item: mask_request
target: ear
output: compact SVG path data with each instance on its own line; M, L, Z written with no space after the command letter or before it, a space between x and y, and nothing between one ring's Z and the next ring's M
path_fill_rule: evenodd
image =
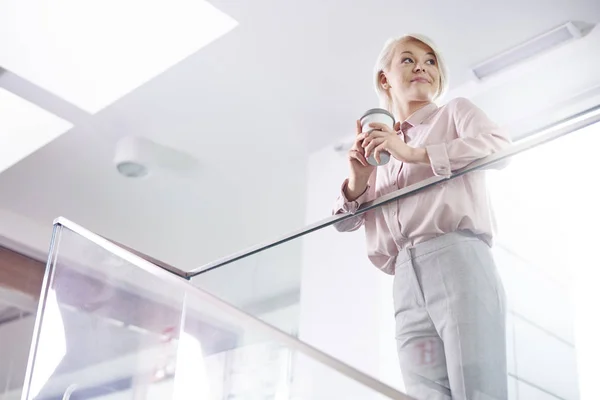
M386 90L389 88L389 84L386 76L385 75L383 71L380 71L379 75L379 79L381 87L385 90Z

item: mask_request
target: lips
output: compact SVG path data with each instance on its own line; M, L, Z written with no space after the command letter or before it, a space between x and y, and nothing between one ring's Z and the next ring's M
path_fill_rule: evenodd
M412 82L429 83L431 83L426 78L420 77L416 77L418 78L414 78L410 81Z

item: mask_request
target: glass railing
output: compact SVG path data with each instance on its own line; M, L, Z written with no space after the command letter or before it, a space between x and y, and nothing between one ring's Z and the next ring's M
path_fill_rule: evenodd
M44 280L22 399L50 400L83 399L117 400L124 399L275 399L331 399L343 392L353 393L360 398L410 399L401 393L285 333L246 314L192 285L187 281L131 252L64 219L57 219L55 226L49 260ZM327 385L322 385L321 376L328 376Z
M434 185L444 185L467 174L486 168L489 189L498 227L492 253L507 297L507 316L505 329L508 399L595 399L598 393L592 388L598 357L592 305L600 302L592 283L598 281L600 264L592 251L600 222L598 189L595 167L600 140L599 111L597 107L586 112L558 122L520 140L507 150L475 163L447 178L434 177L363 205L355 215L339 215L316 220L330 211L346 171L345 161L339 157L339 170L322 170L318 182L308 183L307 228L211 263L188 273L192 283L310 344L400 390L405 389L396 348L392 277L377 270L368 260L364 232L338 233L332 225L411 196ZM433 353L424 346L421 356L427 359ZM338 398L359 398L347 393Z
M225 399L350 399L403 398L406 383L398 361L392 276L375 269L367 258L364 232L340 233L332 226L407 197L485 168L498 227L492 253L507 296L506 324L501 335L506 345L506 397L482 389L474 399L594 399L597 393L590 389L596 367L593 312L600 300L593 286L600 265L594 261L594 240L600 221L594 164L600 143L600 108L558 123L514 144L511 148L472 164L448 178L435 177L366 203L353 215L337 215L313 222L330 211L345 173L345 163L340 159L340 169L324 171L314 189L309 186L307 227L268 243L254 247L187 273L127 250L64 220L58 220L42 298L23 399L99 398L104 399L194 398ZM445 351L425 342L411 361L426 366ZM448 396L447 383L439 381L430 386ZM498 169L509 158L511 163Z

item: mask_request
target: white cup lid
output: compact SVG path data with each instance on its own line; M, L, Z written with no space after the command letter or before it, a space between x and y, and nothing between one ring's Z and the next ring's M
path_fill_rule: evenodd
M395 119L393 115L391 113L384 109L380 108L374 108L366 111L360 119L361 121L366 117L369 115L376 114L384 114L388 116L392 119L394 125L395 123Z

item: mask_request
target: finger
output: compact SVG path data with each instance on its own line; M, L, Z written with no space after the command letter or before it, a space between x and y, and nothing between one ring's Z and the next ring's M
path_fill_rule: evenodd
M355 150L351 150L349 153L349 157L351 160L353 159L358 161L361 165L366 167L368 164L368 163L365 157L359 152Z
M363 153L357 152L357 158L361 163L362 165L366 167L370 165L369 164L366 158Z
M363 133L364 137L362 144L363 149L365 147L374 139L386 136L387 134L381 131L376 129L373 129Z
M369 144L364 147L364 156L368 158L369 156L369 152L370 146L369 148L371 141Z
M362 148L366 148L373 139L372 137L367 137L362 141L361 146Z
M364 154L364 148L362 147L362 143L355 143L351 148L350 150L360 152L358 153Z
M361 134L357 134L355 141L357 143L364 140L367 136L367 134L365 133L359 133Z
M373 130L375 131L370 131L369 133L363 141L362 143L362 147L365 148L370 144L373 140L382 138L386 136L386 133L382 132L383 131Z
M378 164L382 163L381 162L380 153L385 150L383 145L380 145L376 147L374 151L374 157Z
M386 136L393 132L384 131L377 129L373 129L369 131L368 130L366 137L377 138Z
M397 131L399 131L401 127L401 123L400 122L396 122L394 126L394 130Z
M386 140L382 138L377 138L379 139L373 139L365 149L365 156L368 157L370 156L375 148L380 145Z
M362 125L360 120L358 120L357 119L356 124L357 135L362 133Z
M373 128L386 132L394 133L390 127L387 124L375 122L373 122L369 124L369 127Z

